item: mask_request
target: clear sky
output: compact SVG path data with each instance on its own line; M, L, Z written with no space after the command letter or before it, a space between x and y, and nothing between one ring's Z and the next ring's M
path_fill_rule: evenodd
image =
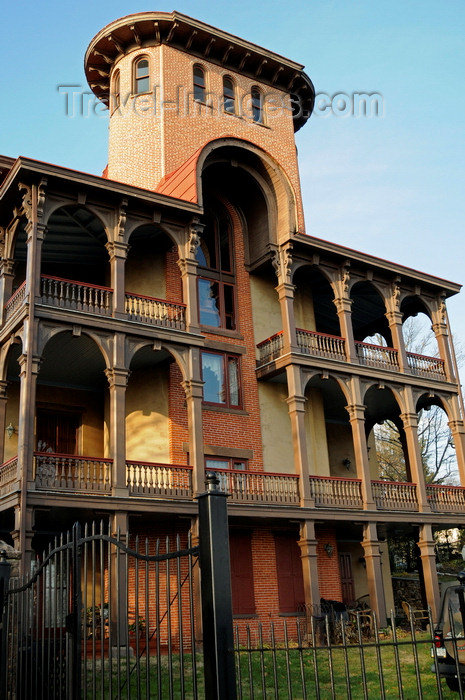
M318 92L330 97L336 94L376 93L382 96L384 116L372 118L333 114L315 115L297 135L307 232L457 282L465 283L464 201L465 143L465 2L461 0L240 0L227 3L210 0L180 0L175 4L112 0L83 0L71 3L55 0L0 0L0 84L1 106L0 153L14 157L21 155L100 175L107 162L107 116L67 117L64 97L57 89L60 84L86 85L82 60L90 39L106 24L128 14L149 10L177 10L242 37L304 64ZM458 340L465 341L465 292L448 302L452 328Z

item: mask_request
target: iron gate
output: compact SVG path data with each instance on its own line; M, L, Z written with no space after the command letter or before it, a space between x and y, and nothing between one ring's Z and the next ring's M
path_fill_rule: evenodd
M208 492L199 497L199 545L193 546L189 535L183 543L178 536L175 542L132 539L127 534L114 536L101 525L83 529L77 524L49 549L28 579L13 581L9 589L5 587L5 562L0 567L0 600L5 598L0 649L1 668L0 695L1 700L56 700L156 698L235 698L235 689L226 497L216 490L217 480L210 479ZM197 643L202 604L202 647ZM199 568L205 573L202 591L199 585Z

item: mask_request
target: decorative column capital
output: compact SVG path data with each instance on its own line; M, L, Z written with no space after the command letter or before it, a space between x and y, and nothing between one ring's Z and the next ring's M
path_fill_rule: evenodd
M12 259L2 259L0 262L0 275L1 277L8 276L13 276L14 274L14 269L15 261Z
M464 424L462 420L452 420L448 422L448 425L453 435L464 434L465 434L465 428Z
M352 308L353 300L348 297L336 297L333 301L336 307L337 314L346 313L350 313Z
M404 429L407 428L417 429L418 425L418 415L414 412L407 412L399 415L403 423Z
M390 310L385 313L385 316L387 319L390 327L391 326L395 325L402 326L403 315L402 314L399 310Z
M111 368L109 369L105 369L104 371L108 381L110 388L117 387L121 387L126 388L130 374L129 370L118 368Z
M304 396L300 396L296 395L295 396L291 396L286 399L286 403L288 404L290 412L300 412L305 414L305 405L308 399Z
M18 362L20 366L20 375L23 376L25 375L27 367L28 355L24 353L18 357ZM34 375L38 375L40 367L41 362L41 358L37 356L33 356L31 362L31 373Z
M293 267L292 251L294 243L290 242L281 246L272 248L271 251L271 262L280 283L282 284L286 283L290 284L291 282Z
M128 244L121 241L110 241L105 244L105 247L108 252L110 257L110 261L116 258L121 258L119 259L126 260L127 256L130 246Z
M186 399L203 399L203 390L204 382L200 380L189 379L185 380L181 383L186 395Z
M435 334L436 337L441 336L448 336L448 331L447 324L443 321L439 321L441 322L433 323L432 325L432 329Z
M350 422L356 421L360 420L364 422L365 416L366 405L362 404L350 404L344 407L349 414L349 418Z

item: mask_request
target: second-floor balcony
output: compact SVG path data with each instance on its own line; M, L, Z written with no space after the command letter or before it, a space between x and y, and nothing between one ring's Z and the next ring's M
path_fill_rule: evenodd
M40 303L46 306L92 314L103 317L113 317L113 290L108 287L100 286L62 278L43 275L41 280ZM184 304L128 292L125 295L125 305L124 312L128 320L146 324L181 330L186 329L185 312L186 308ZM26 287L24 282L7 302L5 306L4 315L5 321L13 317L16 312L26 302Z
M347 361L347 353L346 340L338 336L301 329L296 329L297 345L302 355L324 358L332 360ZM397 349L359 341L355 341L355 351L358 364L362 366L399 372L401 371ZM440 358L421 355L415 353L407 352L407 371L413 375L440 380L446 379L444 361ZM261 367L279 358L284 353L284 343L283 332L281 331L257 344L258 354L257 366Z
M51 453L35 452L34 456L33 473L36 492L50 492L62 495L85 495L112 497L113 463L112 459ZM217 469L217 473L220 480L220 489L229 494L231 503L241 503L245 505L300 507L301 491L299 475L243 470ZM134 461L126 461L126 485L129 497L137 497L173 500L193 499L192 466ZM311 475L310 480L310 495L316 509L342 509L363 510L362 483L361 479ZM381 480L372 480L371 485L376 509L385 512L419 512L416 484L409 482L396 482ZM426 485L426 491L429 508L436 513L465 513L465 487L446 485ZM0 498L16 491L19 483L18 458L14 457L0 466Z

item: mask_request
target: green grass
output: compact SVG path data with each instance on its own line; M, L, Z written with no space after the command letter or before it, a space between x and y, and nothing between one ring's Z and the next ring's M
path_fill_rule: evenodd
M346 653L341 647L330 650L321 648L285 649L241 650L235 655L238 680L238 698L260 700L285 700L289 698L314 700L318 697L315 673L317 668L319 694L320 700L366 700L380 700L383 696L391 700L402 697L406 700L438 698L435 674L431 672L430 644L426 632L417 635L418 666L420 670L420 687L417 680L415 669L415 648L407 637L399 640L397 672L395 650L387 643L380 642L379 656L375 647L365 646L362 651L356 647L348 648ZM195 697L193 689L192 658L190 654L185 654L184 681L184 695L181 691L181 667L178 653L170 657L162 656L158 666L156 657L151 657L148 674L145 658L140 660L139 668L130 672L136 661L122 659L119 668L113 662L111 675L108 661L104 663L104 673L102 678L101 662L97 662L94 683L89 673L86 684L87 698L95 697L107 700L119 698L185 698L189 700ZM204 698L202 656L197 656L198 698ZM440 681L444 700L455 700L460 696L448 689L444 681ZM362 676L363 667L365 671L367 694L363 691ZM380 662L382 666L382 674L378 671ZM113 685L110 694L110 677ZM399 682L403 694L399 690Z

